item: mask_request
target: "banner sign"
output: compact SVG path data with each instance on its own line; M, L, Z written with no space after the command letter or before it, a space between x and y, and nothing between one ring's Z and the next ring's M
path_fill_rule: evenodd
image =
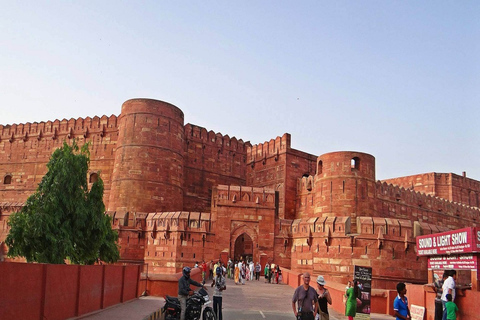
M371 305L371 290L372 268L370 267L354 266L354 280L358 281L359 293L357 303L357 314L355 319L368 320L370 319ZM358 302L360 299L361 303Z
M480 252L480 231L477 231L477 228L470 227L446 232L416 237L417 253L418 256L445 255L463 253L469 253Z
M477 260L477 256L472 254L468 254L464 255L457 255L441 256L429 257L428 262L428 270L442 269L446 269L469 270L477 270L478 263Z

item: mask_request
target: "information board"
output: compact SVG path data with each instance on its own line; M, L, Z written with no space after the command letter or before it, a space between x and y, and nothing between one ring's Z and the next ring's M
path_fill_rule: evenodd
M357 298L362 302L357 304L357 314L355 319L368 320L370 319L371 305L371 286L372 272L372 268L370 267L354 266L354 280L358 281L359 292L359 296Z

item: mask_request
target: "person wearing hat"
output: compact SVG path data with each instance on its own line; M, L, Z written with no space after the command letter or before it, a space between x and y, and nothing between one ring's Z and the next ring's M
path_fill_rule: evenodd
M318 313L316 319L319 320L329 320L328 305L328 304L332 305L332 299L330 293L325 287L326 282L323 276L319 275L316 280L317 284L317 288L316 290L318 297L317 304L318 302Z
M226 281L225 279L223 270L221 266L220 266L216 268L215 272L216 276L213 281L212 286L213 288L214 286L213 301L213 309L216 316L216 319L221 320L223 319L222 312L222 292L227 289L226 288Z

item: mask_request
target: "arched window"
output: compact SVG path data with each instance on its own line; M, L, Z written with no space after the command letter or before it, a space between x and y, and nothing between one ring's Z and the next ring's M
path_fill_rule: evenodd
M355 157L351 159L351 168L354 169L359 170L360 168L360 159L357 157Z
M98 174L96 173L92 173L91 175L90 173L89 182L90 183L94 183L98 181Z
M4 178L4 184L11 184L12 180L12 175L6 175Z
M322 174L323 170L323 163L321 160L318 162L317 169L317 174Z

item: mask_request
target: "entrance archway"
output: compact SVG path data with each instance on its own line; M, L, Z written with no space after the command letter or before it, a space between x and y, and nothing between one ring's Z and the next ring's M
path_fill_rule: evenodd
M241 258L245 261L253 260L253 241L251 237L246 233L241 233L243 234L239 235L235 241L234 250L234 258L237 260Z

